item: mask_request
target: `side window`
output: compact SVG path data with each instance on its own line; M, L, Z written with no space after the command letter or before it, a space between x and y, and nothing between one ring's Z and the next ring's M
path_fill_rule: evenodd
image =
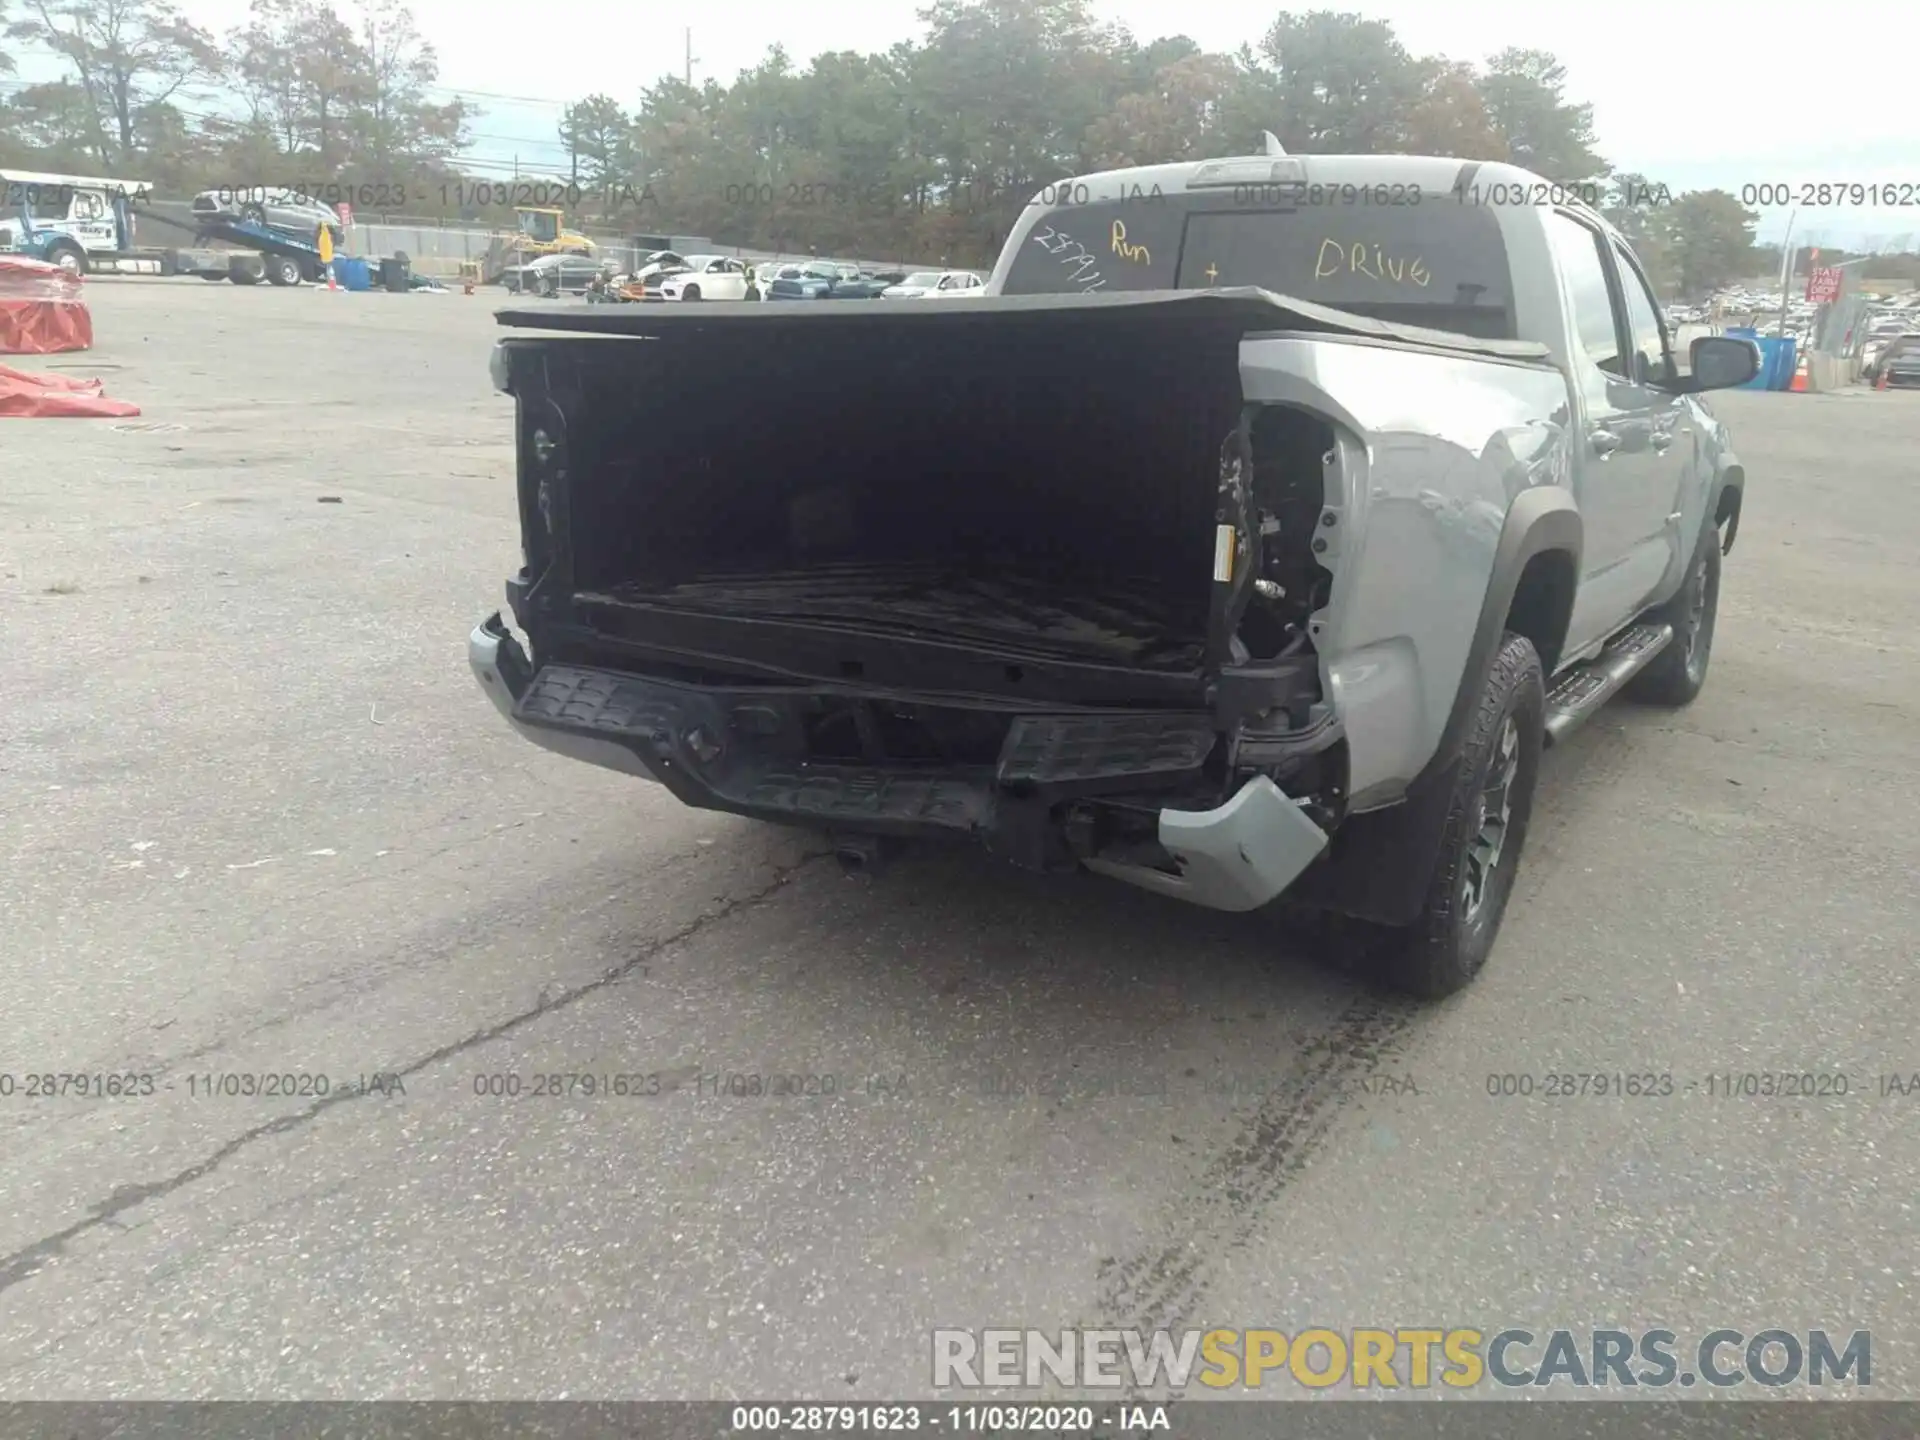
M1666 381L1671 375L1670 355L1658 308L1641 274L1626 251L1616 244L1616 261L1625 294L1629 336L1633 355L1633 379L1642 384Z
M1543 217L1549 238L1569 287L1576 338L1590 360L1603 371L1624 376L1616 316L1598 233L1564 213L1549 210Z

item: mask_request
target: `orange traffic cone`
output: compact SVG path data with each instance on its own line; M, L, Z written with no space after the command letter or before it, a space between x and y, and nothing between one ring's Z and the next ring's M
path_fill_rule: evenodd
M1876 391L1884 391L1890 389L1890 380L1889 371L1883 366L1879 373L1874 387Z
M1792 393L1805 393L1808 389L1808 359L1803 355L1798 362L1795 374L1788 389Z

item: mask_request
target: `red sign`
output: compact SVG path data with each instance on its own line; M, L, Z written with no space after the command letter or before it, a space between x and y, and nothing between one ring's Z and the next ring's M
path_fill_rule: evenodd
M353 223L352 208L350 203L342 202L335 207L343 227L350 227Z
M1843 274L1838 267L1820 267L1812 270L1808 279L1805 295L1807 302L1819 304L1830 304L1838 300L1841 290Z

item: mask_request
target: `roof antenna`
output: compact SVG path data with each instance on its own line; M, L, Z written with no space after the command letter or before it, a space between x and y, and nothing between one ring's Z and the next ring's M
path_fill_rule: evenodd
M1279 140L1271 131L1263 131L1264 154L1269 157L1285 157L1288 153Z

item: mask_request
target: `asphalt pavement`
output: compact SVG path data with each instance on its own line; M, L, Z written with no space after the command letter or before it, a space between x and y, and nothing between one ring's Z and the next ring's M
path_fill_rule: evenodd
M492 300L130 280L90 283L98 348L25 366L103 378L139 421L6 421L0 451L0 632L7 664L0 773L0 1399L929 1397L934 1326L1460 1326L1871 1329L1878 1397L1919 1396L1920 1099L1881 1077L1915 1075L1920 646L1920 395L1717 396L1751 476L1705 695L1682 713L1616 705L1547 758L1524 869L1491 967L1467 994L1427 1009L1367 989L1337 944L1179 906L1090 876L1048 882L965 853L912 858L880 880L845 876L816 839L682 808L658 788L561 760L510 735L467 671L464 640L518 563L508 401L488 384ZM1672 1076L1670 1095L1490 1094L1564 1072ZM119 1096L30 1094L45 1075L121 1076ZM1845 1076L1812 1099L1783 1093L1742 1076Z

